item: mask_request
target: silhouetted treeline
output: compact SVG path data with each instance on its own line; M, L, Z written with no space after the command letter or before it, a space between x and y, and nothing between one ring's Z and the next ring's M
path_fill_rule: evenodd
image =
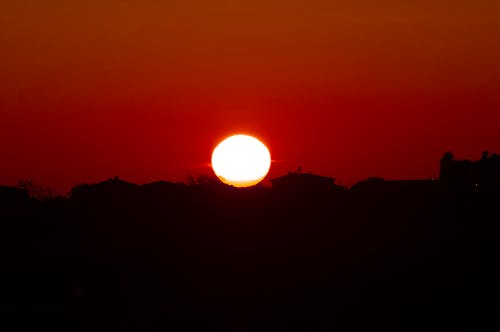
M289 174L274 188L259 187L239 189L217 184L185 185L165 182L137 185L117 179L74 188L70 197L45 200L30 199L24 190L0 187L0 233L1 239L0 329L5 330L52 330L59 328L69 331L201 331L356 331L363 330L408 331L496 331L499 327L499 231L498 206L500 195L489 187L484 193L475 186L468 192L450 187L448 182L434 180L412 181L388 181L372 178L348 189L336 186L333 179Z

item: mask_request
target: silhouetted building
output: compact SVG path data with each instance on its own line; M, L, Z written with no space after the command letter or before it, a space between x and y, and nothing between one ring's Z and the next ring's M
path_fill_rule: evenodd
M336 185L334 178L317 175L309 173L293 173L291 172L286 175L271 180L272 184L274 190L292 192L320 192L342 190L343 187Z
M424 194L428 195L437 193L439 186L439 182L431 179L407 180L386 180L382 178L372 177L366 180L358 182L352 186L350 190L353 192L364 192L371 195L383 194L398 195L411 193L413 195L417 195Z
M461 192L485 192L483 193L500 190L500 157L497 153L491 155L487 152L483 152L481 159L477 161L463 160L456 160L451 152L446 152L441 159L440 168L440 182L452 191Z

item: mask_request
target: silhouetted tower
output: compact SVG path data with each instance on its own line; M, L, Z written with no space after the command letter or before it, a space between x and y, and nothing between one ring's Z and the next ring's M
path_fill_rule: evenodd
M442 157L440 163L440 181L447 183L450 179L450 174L452 170L453 166L454 158L452 152L447 151Z

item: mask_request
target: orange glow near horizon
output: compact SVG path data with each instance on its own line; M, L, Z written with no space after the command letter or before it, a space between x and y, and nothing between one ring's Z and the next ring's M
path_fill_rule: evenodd
M47 1L2 1L0 8L0 73L0 185L15 185L23 178L65 195L75 184L92 183L116 176L138 184L161 180L180 182L190 174L204 174L210 170L212 148L230 133L254 133L272 144L273 165L268 178L279 177L301 166L305 171L331 177L348 186L372 176L390 179L410 179L438 177L440 158L445 151L452 151L458 158L475 160L481 157L481 151L500 152L500 60L500 1L483 0L473 1L432 0L406 1L246 0L233 2L220 0L144 1L51 0Z
M234 135L221 142L214 150L212 156L212 167L216 175L223 183L237 187L247 187L255 185L262 181L269 172L271 161L270 153L267 147L257 139L251 136L245 135Z

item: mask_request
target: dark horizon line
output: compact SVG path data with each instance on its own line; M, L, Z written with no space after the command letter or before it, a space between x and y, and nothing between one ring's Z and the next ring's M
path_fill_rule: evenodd
M217 178L215 174L210 175L210 180L206 182L192 183L187 183L187 180L182 180L178 181L161 179L140 183L129 181L119 176L105 178L100 181L83 183L79 183L72 185L70 191L78 187L99 185L100 184L111 181L123 182L137 187L161 183L184 186L188 187L204 185L220 185L221 187L225 187L237 189L247 189L261 187L268 188L272 188L272 185L267 184L275 180L292 174L311 175L316 177L327 178L336 181L336 178L312 172L298 172L290 171L287 173L270 179L266 178L257 184L246 187L237 187L230 185L224 183ZM438 181L440 177L418 178L391 179L378 176L370 176L356 181L351 185L344 185L333 183L337 186L340 186L349 189L357 184L369 181L403 182L420 181ZM17 185L0 184L0 187L6 187L23 189L23 184L28 183L35 186L39 186L37 182L31 180L20 179ZM41 186L39 187L56 192L55 190L49 187Z
M273 188L272 182L278 179L284 178L294 174L309 175L331 181L331 185L339 188L350 189L361 183L374 181L395 182L435 181L441 181L443 169L443 162L449 162L461 164L460 167L470 167L485 162L497 163L500 159L500 154L483 151L481 158L476 161L472 161L468 159L455 159L452 152L448 151L442 155L440 169L439 171L440 175L436 177L390 179L379 176L371 176L352 182L352 185L336 184L337 178L329 176L322 175L311 171L303 172L300 166L296 171L288 171L287 173L271 178L266 177L262 181L255 185L247 187L237 187L223 183L213 172L208 173L188 174L183 180L175 181L161 179L149 182L137 183L125 180L117 176L107 178L97 182L79 183L72 185L70 190L65 194L59 194L58 190L48 187L40 185L31 179L25 179L21 178L16 185L0 184L0 187L6 187L22 189L35 189L41 192L44 192L54 197L62 197L69 196L75 188L87 186L92 186L111 181L121 181L136 186L145 186L158 183L165 183L175 185L193 186L200 185L219 185L223 187L239 189L248 189L260 187L269 188Z

